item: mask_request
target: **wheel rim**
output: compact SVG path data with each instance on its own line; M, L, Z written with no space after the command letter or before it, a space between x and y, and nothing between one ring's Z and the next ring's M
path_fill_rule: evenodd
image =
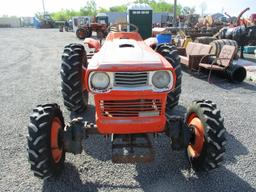
M79 37L82 38L85 36L85 32L82 30L80 30L79 33Z
M61 146L60 147L59 138L60 134L62 130L62 125L59 119L57 117L53 119L51 127L51 151L54 162L57 163L59 162L62 156L63 150Z
M189 127L193 127L194 129L194 142L190 144L189 145L187 149L188 155L193 158L195 158L199 156L202 150L204 143L204 126L202 122L198 116L194 113L193 113L189 115L187 119L187 124L188 122Z
M86 80L85 76L86 78L86 73L84 69L82 69L82 90L83 92L86 91L86 85L85 78Z

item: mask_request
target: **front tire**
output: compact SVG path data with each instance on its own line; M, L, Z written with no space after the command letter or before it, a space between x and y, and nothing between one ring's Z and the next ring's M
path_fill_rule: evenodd
M93 32L89 29L79 28L78 30L77 28L76 34L77 38L81 39L79 40L84 40L86 38L91 37L92 33Z
M223 122L224 121L220 114L220 110L217 109L216 105L210 101L206 100L199 101L194 101L187 111L186 122L190 128L193 128L194 136L187 149L187 155L190 162L192 166L196 171L205 170L210 170L215 168L219 166L223 160L223 158L225 151L226 138L225 137L225 130Z
M63 147L63 142L64 120L61 110L57 104L48 104L46 105L40 105L35 108L30 118L30 122L28 128L28 134L27 139L28 145L27 149L28 153L28 159L31 166L31 170L33 171L35 176L40 178L45 179L51 176L55 176L59 175L62 170L64 166L65 154Z
M61 84L62 88L62 92L64 103L64 104L69 111L76 112L80 112L84 110L87 106L88 102L88 93L85 89L84 82L83 84L85 70L87 67L87 62L86 53L84 48L83 45L77 44L68 44L64 49L64 51L62 57L61 74L62 82Z
M176 78L176 83L173 90L168 94L166 108L167 110L171 110L173 108L177 105L178 105L179 99L179 97L181 93L182 72L181 71L180 60L176 47L167 43L165 44L161 44L156 47L156 51L164 57L172 66L175 70Z

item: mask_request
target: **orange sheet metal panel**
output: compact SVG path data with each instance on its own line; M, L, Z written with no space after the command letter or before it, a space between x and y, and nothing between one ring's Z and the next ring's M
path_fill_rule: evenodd
M118 134L146 133L162 132L164 130L166 122L165 111L165 107L166 103L167 93L157 93L150 91L143 91L139 92L129 91L111 91L110 93L98 94L94 95L95 100L96 114L96 123L98 127L98 131L103 134L109 134L113 133Z

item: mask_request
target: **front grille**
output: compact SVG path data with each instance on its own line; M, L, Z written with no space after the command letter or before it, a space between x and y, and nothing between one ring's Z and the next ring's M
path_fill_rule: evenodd
M139 100L100 100L100 107L101 115L107 117L144 117L155 116L159 116L161 115L162 107L162 103L160 99L143 99Z
M117 72L115 73L114 74L114 86L125 87L137 87L144 86L148 85L148 73L146 72Z

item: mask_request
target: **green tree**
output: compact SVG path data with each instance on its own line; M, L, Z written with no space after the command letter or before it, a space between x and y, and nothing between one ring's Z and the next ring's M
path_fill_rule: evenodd
M102 7L98 7L100 8L96 11L99 13L105 13L110 11L110 10Z
M125 5L116 6L110 7L110 10L109 8L110 12L126 12L127 10L127 4Z
M195 12L195 7L190 7L186 6L182 8L181 13L183 15L188 15L196 13Z
M80 9L80 14L84 15L85 16L96 16L97 12L97 6L95 0L88 0L85 7L81 8Z
M156 13L161 12L173 12L173 8L174 8L173 4L168 2L164 0L157 0L159 1L153 0L136 0L133 2L138 3L145 3L149 5L150 5L150 7L154 10L152 11ZM177 5L177 14L179 15L181 13L181 9L182 9L181 5Z
M98 10L95 0L88 0L86 6L81 8L80 9L79 11L64 9L61 10L57 12L52 13L51 15L54 20L66 20L72 18L70 17L79 16L95 16L97 13L102 12L126 12L128 4L125 4L117 6L110 7L110 9L102 8L101 6ZM134 3L144 3L149 4L152 8L154 13L161 12L173 12L173 4L169 3L164 0L135 0ZM182 5L178 5L177 8L177 15L180 15L182 9ZM184 10L190 12L194 12L194 8L190 8L188 7Z
M79 11L64 9L66 10L62 9L61 11L55 12L51 14L51 17L55 20L67 20L75 16L77 16L81 15Z

